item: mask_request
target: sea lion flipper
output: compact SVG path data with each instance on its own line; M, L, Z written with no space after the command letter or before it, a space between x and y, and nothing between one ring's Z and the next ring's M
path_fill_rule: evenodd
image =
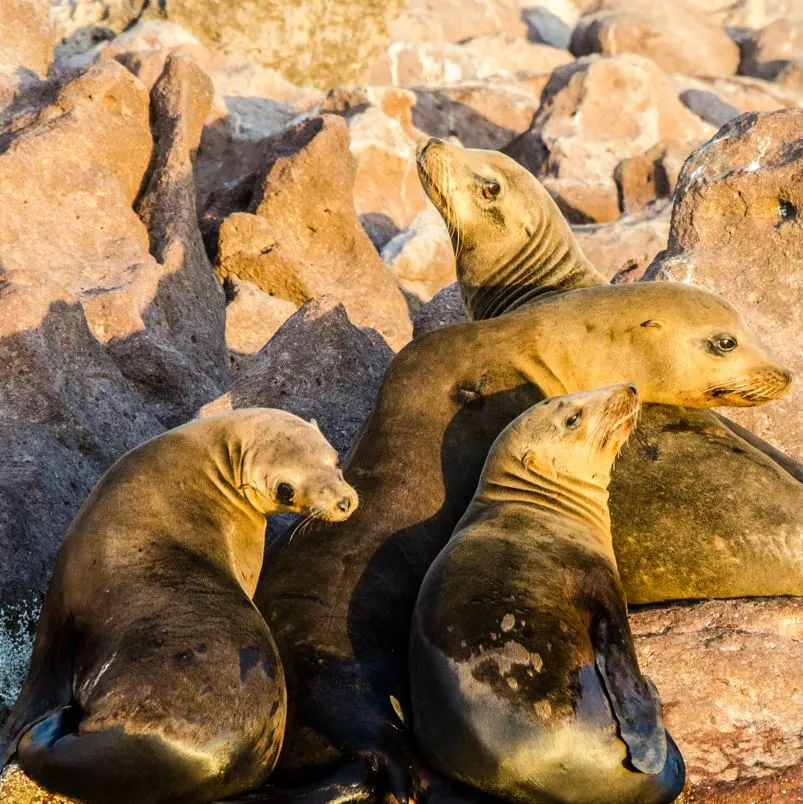
M646 774L659 774L665 765L667 754L667 740L662 718L660 699L652 682L640 673L630 642L622 637L610 617L602 617L591 632L596 664L619 726L621 739L627 745L631 762L636 769Z

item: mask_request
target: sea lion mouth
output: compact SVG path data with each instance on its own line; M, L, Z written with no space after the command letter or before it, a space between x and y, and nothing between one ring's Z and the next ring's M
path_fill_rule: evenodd
M593 440L598 442L600 449L606 448L612 441L616 441L617 452L622 447L636 426L640 415L641 407L638 393L634 386L628 386L629 391L617 393L608 403L599 423L595 429Z
M739 378L725 383L712 385L703 389L702 396L713 401L715 406L732 406L736 407L755 406L768 403L785 395L793 381L793 375L789 370L771 368L750 376Z

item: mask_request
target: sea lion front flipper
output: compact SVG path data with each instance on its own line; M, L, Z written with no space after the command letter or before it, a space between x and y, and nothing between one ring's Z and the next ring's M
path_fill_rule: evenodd
M621 738L628 748L631 762L636 769L646 774L659 774L665 765L667 754L667 740L662 718L660 699L652 682L640 673L628 634L624 635L608 616L604 616L593 626L591 635L597 668L602 678L615 716L618 722Z

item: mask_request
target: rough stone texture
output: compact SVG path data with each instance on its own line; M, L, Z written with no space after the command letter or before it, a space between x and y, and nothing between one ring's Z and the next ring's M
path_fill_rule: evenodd
M406 292L415 296L425 303L446 286L455 282L456 272L453 248L442 218L435 208L429 205L427 209L418 214L407 229L395 236L382 250L381 257L394 273L401 288Z
M742 46L742 58L739 70L742 74L773 81L792 61L803 59L803 15L797 19L782 18L771 23L747 39Z
M791 61L783 68L775 79L776 83L785 89L801 94L803 97L803 56L802 56Z
M147 0L50 0L49 18L56 40L64 40L90 27L102 27L110 30L112 34L120 32L139 16Z
M366 79L375 60L388 41L388 25L401 9L401 0L305 0L304 4L293 0L239 0L235 7L217 0L166 0L146 6L145 17L163 17L186 28L200 40L228 55L235 55L265 67L276 69L290 81L322 87L358 83Z
M717 127L724 125L739 114L739 110L731 104L724 102L719 96L712 92L704 90L689 89L678 95L682 103L691 111L706 122Z
M418 337L441 327L463 322L469 319L462 301L457 283L452 283L437 294L428 302L422 306L415 317L414 328L414 337Z
M372 410L380 384L393 355L386 343L371 330L354 327L342 304L332 297L320 296L303 305L278 331L260 352L242 365L227 393L202 409L201 415L254 406L273 407L287 410L306 419L315 418L322 432L342 456L347 452L358 431Z
M100 475L120 455L163 429L157 420L144 411L139 396L91 334L81 304L65 290L32 271L6 271L0 278L0 395L0 440L3 445L3 460L0 471L0 627L0 723L4 720L26 671L33 630L61 539L76 511Z
M461 42L476 36L504 34L516 37L526 37L526 28L521 19L519 0L476 0L467 4L461 0L407 0L403 11L389 26L390 38L395 42Z
M53 54L52 33L49 26L47 13L48 5L47 0L3 0L0 4L0 71L11 73L18 69L28 70L40 76L46 75Z
M233 366L239 367L242 359L257 353L296 310L296 306L291 302L268 295L253 283L231 277L227 280L224 287L229 300L226 307L226 342Z
M670 224L671 204L667 199L633 214L625 214L611 224L574 226L573 231L583 251L594 266L607 279L619 282L639 279L658 253L666 247Z
M0 185L9 189L0 221L0 262L6 269L29 268L58 281L81 302L94 335L109 350L125 375L134 380L157 416L167 426L186 420L199 406L219 394L227 372L224 332L224 298L202 251L195 218L190 152L195 147L208 104L208 90L201 73L177 60L154 95L155 150L149 125L149 97L143 86L115 60L101 63L62 88L53 102L40 111L27 126L11 134L7 148L0 156ZM150 163L152 173L138 204L147 227L131 208L141 189Z
M714 129L687 110L670 88L665 75L654 63L643 57L630 54L608 58L590 57L556 69L542 94L542 104L528 132L512 142L505 151L539 177L551 176L588 182L611 180L616 167L623 159L641 154L663 139L701 141L712 134Z
M522 8L522 18L527 27L527 36L529 41L549 45L554 47L568 50L571 41L572 27L552 11L539 5Z
M426 134L444 139L456 136L465 147L500 150L507 146L513 139L529 129L532 119L540 104L540 92L534 92L525 83L499 80L491 82L473 82L456 86L430 87L415 91L416 101L412 113L414 125Z
M10 764L4 771L0 772L0 800L14 804L81 804L75 800L49 793L39 787L25 775L21 768L15 764Z
M734 76L726 78L718 78L702 79L675 74L669 76L670 88L680 96L691 89L714 93L723 102L737 109L739 113L776 111L781 108L795 108L803 106L803 93L789 87L746 76Z
M348 151L348 133L344 120L331 114L303 122L273 140L262 170L211 200L204 217L208 248L217 251L217 270L222 277L235 276L252 282L268 293L299 304L319 294L332 294L342 302L355 324L374 328L397 350L412 337L407 305L389 269L381 261L358 219L353 204L354 162Z
M654 680L662 700L665 723L681 749L687 768L687 784L683 801L711 804L759 804L803 801L803 601L792 599L716 601L631 612L630 621L642 671Z
M648 57L664 70L692 75L733 75L739 64L739 48L728 36L723 28L705 18L681 0L661 3L646 3L635 0L619 0L608 4L604 9L581 19L573 32L570 47L571 52L578 56L600 53L606 55L633 53Z
M715 137L692 154L684 166L677 189L667 252L659 256L647 272L647 277L673 279L707 287L728 299L740 310L765 344L800 376L803 371L803 352L799 349L803 336L803 115L803 110L785 110L773 113L744 115L723 128ZM798 381L787 397L760 408L728 409L729 416L799 460L803 457L803 389Z
M541 180L544 186L555 201L558 207L569 222L578 224L598 222L602 223L616 220L620 215L617 187L612 180L588 181L571 178L555 178L547 176Z

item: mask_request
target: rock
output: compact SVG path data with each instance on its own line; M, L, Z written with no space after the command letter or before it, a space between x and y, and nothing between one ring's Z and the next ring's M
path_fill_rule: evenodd
M620 0L606 5L601 11L582 18L574 29L569 50L578 57L598 53L609 56L625 53L632 53L648 57L664 70L691 75L733 75L739 64L739 48L719 25L704 18L682 0L674 0L670 3L646 3L635 0Z
M803 16L796 19L784 18L778 19L753 34L742 44L742 58L739 69L741 74L772 81L791 63L796 60L803 60Z
M227 372L224 332L224 299L200 247L193 205L194 191L189 157L205 116L203 83L191 82L183 103L170 107L187 70L175 67L154 99L155 151L149 125L149 97L143 86L118 63L108 60L58 90L58 97L14 136L0 159L0 184L10 189L0 224L0 261L6 269L29 268L58 281L81 302L93 334L108 349L125 375L135 381L157 417L168 427L188 419L199 406L220 394ZM153 154L153 163L138 205L151 229L150 233L130 205L140 193Z
M799 94L803 97L803 57L790 61L781 71L775 79L776 83L783 88Z
M555 178L547 176L542 179L542 183L554 200L562 213L570 223L578 223L609 222L617 219L620 212L616 184L612 181L586 181L570 178Z
M572 56L566 51L539 44L531 44L524 40L501 35L488 37L478 37L462 44L428 42L417 44L404 42L393 44L375 66L371 79L371 84L390 84L403 87L416 87L458 83L500 76L515 76L519 74L549 74L555 67L573 61Z
M224 287L228 300L226 308L226 343L234 366L239 367L243 358L256 354L295 311L297 307L291 302L268 295L253 283L231 277L226 282Z
M629 617L641 669L655 682L662 700L665 723L680 748L686 764L687 784L682 801L719 804L803 802L803 712L800 668L803 661L803 600L789 599L724 600L633 611Z
M407 229L394 237L382 250L381 257L394 273L401 288L423 302L428 301L443 288L457 280L453 248L441 216L430 204L427 209L418 214Z
M457 137L465 147L501 150L515 138L528 130L534 115L540 104L540 93L534 92L522 82L500 79L491 81L473 82L452 86L431 87L415 90L416 103L411 113L415 126L427 135L442 138Z
M351 319L359 326L371 326L397 350L410 339L412 329L404 297L361 226L353 204L354 161L348 150L348 133L344 120L331 114L306 120L274 139L266 151L263 169L229 190L212 198L204 216L208 247L217 251L217 269L221 277L234 276L253 282L267 293L300 304L317 295L332 294L343 303Z
M670 88L666 77L656 65L644 57L629 54L624 56L583 58L574 63L556 69L543 92L541 106L528 131L510 144L504 151L540 177L552 177L590 182L607 182L612 179L616 166L624 159L642 154L661 140L698 141L710 136L714 130L684 107Z
M12 73L19 69L30 71L39 76L46 76L53 54L52 35L47 16L48 4L47 0L3 0L0 4L0 72Z
M522 21L518 0L479 0L469 3L458 0L407 0L404 11L388 26L392 42L461 42L473 37L502 34L518 37L526 37L526 27Z
M279 330L259 353L243 363L227 393L202 409L201 415L254 406L272 407L287 410L308 420L314 418L325 436L342 456L347 452L358 431L372 410L381 382L393 355L386 343L371 330L353 326L342 304L332 297L320 296L303 305Z
M763 114L746 114L733 121L689 157L679 178L667 251L657 257L645 276L691 282L721 294L737 307L770 350L800 375L803 370L803 353L800 348L803 332L803 123L803 109ZM727 410L728 416L797 459L803 459L803 391L797 382L788 396L765 407Z
M79 507L102 472L122 454L163 429L143 408L140 397L91 334L81 305L68 292L33 271L7 271L0 278L0 365L0 437L4 446L0 474L0 628L0 723L4 719L24 678L36 620L63 535Z
M522 8L522 18L527 27L527 37L530 42L543 44L562 49L568 50L570 45L572 29L564 20L548 9L536 4L533 8Z
M414 337L418 337L441 327L464 322L469 319L462 301L457 283L452 283L437 294L428 302L422 306L415 317L414 328Z
M17 764L11 763L0 774L0 800L11 802L15 804L81 804L75 800L50 793L41 788L28 778Z
M740 114L753 111L764 112L776 111L781 108L797 108L803 105L803 94L792 87L781 86L778 82L771 83L763 80L745 76L735 76L724 78L701 79L678 75L669 75L671 89L680 96L690 89L713 93L725 103L737 109Z
M148 0L50 0L49 19L56 41L63 41L75 34L90 28L105 28L113 35L122 31L140 15Z
M583 251L594 266L605 278L617 282L638 280L658 253L666 247L670 224L671 202L666 199L631 214L624 214L613 223L573 226L573 231Z
M739 110L732 105L723 101L719 96L712 92L705 90L689 89L679 94L680 101L691 111L706 122L717 127L721 127L739 114Z
M325 88L345 84L358 84L366 79L374 62L388 41L388 25L401 9L401 0L310 0L300 4L295 0L240 0L234 14L228 4L210 0L164 0L157 4L149 4L144 11L144 18L163 18L183 26L202 42L228 55L235 56L278 71L291 82Z

